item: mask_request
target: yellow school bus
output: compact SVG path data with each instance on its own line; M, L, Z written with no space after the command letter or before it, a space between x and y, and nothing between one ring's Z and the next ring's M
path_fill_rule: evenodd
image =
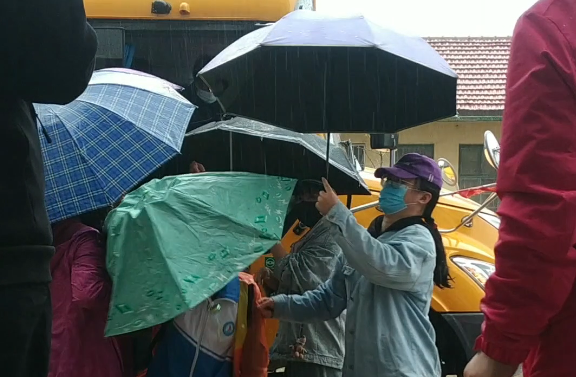
M121 66L147 72L184 86L191 82L194 62L200 55L215 55L238 38L297 9L315 10L315 0L204 0L186 1L164 0L84 0L89 21L99 36L99 49L97 55L97 68ZM430 315L437 334L437 343L443 364L443 375L461 375L466 362L473 355L472 346L475 338L480 332L480 326L483 318L479 310L480 301L484 294L483 284L494 267L493 247L496 241L499 221L495 214L482 208L475 202L444 192L434 215L443 233L451 273L454 278L453 289L435 290ZM367 227L375 217L381 214L376 206L381 183L366 172L362 174L373 195L352 197L351 206L360 224ZM278 325L276 321L268 321L268 340L271 345L274 340ZM266 255L253 265L253 272L272 262L271 255ZM299 238L289 231L282 243L288 247Z
M84 0L88 20L98 33L99 47L97 55L97 68L114 67L121 66L147 72L184 86L191 82L194 62L202 55L215 55L240 37L269 23L274 22L295 9L315 10L315 0L202 0L186 1L164 0Z

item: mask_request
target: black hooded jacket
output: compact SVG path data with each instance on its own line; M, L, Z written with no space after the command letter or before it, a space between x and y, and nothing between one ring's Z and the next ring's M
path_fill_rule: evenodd
M44 198L44 177L39 135L32 103L44 103L65 104L71 102L84 91L93 72L97 41L94 30L88 25L82 0L10 0L2 2L0 28L0 150L0 285L24 283L41 283L50 281L50 260L53 253L51 228L46 212Z

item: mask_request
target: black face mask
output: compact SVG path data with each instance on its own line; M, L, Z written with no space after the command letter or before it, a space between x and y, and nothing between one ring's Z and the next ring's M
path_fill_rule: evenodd
M297 219L305 225L310 228L312 228L321 220L322 216L318 211L315 206L316 202L304 202L296 205L293 209L291 214Z

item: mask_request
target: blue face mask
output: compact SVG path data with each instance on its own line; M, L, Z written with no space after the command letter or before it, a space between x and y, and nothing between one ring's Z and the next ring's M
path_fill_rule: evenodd
M400 212L407 208L407 204L405 202L405 196L408 190L408 187L404 185L394 185L386 184L380 192L379 205L383 212L387 215L392 215Z

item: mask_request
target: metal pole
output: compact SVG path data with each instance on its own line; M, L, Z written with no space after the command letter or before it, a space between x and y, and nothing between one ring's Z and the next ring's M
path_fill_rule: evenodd
M230 159L229 161L230 171L233 171L233 133L231 132L229 132L229 145Z
M377 202L373 202L358 206L351 209L349 210L353 213L356 213L364 210L374 208L378 206L379 204L378 200Z
M439 228L439 232L442 234L450 233L455 231L459 229L461 227L470 223L472 219L476 216L484 209L495 199L497 198L497 193L493 193L486 199L487 200L478 207L469 215L465 216L461 221L459 225L452 229L448 229L440 230Z
M390 166L393 166L395 164L397 155L397 150L395 149L391 149L390 152Z
M491 188L496 187L496 183L489 183L491 184L487 184L468 188L464 189L459 189L455 191L452 191L440 194L440 197L451 196L459 194L463 192L474 190L481 190L487 188Z

